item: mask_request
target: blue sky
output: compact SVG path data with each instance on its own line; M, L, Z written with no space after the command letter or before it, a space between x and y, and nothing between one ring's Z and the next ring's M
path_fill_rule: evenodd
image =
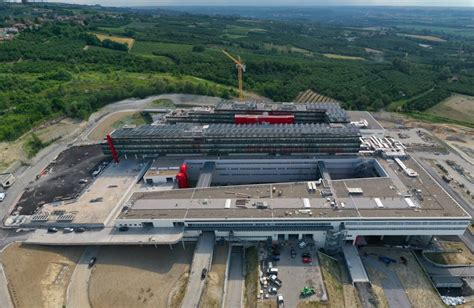
M377 5L400 6L451 6L474 7L474 0L452 0L448 1L444 0L326 0L328 1L320 0L242 0L238 1L234 0L48 0L51 2L75 3L86 4L99 4L109 6L132 6L151 5L155 6L176 5L256 5L257 2L259 6L292 5Z

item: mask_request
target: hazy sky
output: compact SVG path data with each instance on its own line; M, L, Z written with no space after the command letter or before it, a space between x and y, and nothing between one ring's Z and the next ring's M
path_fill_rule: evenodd
M378 5L401 6L451 6L474 7L474 0L387 0L303 0L223 0L49 0L49 2L77 3L84 4L99 4L107 6L132 6L151 5L155 6L168 5L252 5L267 6L290 5Z

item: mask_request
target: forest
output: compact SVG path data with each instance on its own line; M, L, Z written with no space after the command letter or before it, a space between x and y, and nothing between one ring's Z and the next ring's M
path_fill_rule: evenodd
M0 7L0 28L20 23L32 24L12 40L0 42L0 140L14 140L36 125L61 115L86 119L92 112L109 103L129 97L139 97L170 92L193 93L229 98L236 95L236 73L234 64L222 53L222 48L239 57L246 63L244 89L278 101L291 101L303 90L310 89L340 101L349 109L374 110L396 106L397 111L422 111L436 104L453 93L474 95L474 40L446 33L436 34L392 27L355 27L309 22L246 19L235 16L213 16L163 11L155 11L44 4L27 6L11 5ZM116 41L116 37L134 40L133 47ZM101 41L96 37L97 32L110 38ZM58 20L57 15L70 17Z

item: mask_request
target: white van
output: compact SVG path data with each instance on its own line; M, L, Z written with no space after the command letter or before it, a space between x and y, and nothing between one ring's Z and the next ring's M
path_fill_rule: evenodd
M276 268L270 267L272 268L268 268L267 273L269 274L273 274L278 275L278 268Z

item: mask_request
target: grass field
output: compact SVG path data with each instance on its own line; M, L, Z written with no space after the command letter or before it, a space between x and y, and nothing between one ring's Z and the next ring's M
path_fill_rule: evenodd
M90 140L99 141L103 140L106 135L115 129L123 127L125 125L134 125L141 126L139 125L149 124L149 119L139 112L129 111L124 111L112 114L101 121L99 125L90 133L88 137Z
M117 36L109 35L94 33L99 40L102 41L106 40L107 39L111 40L115 42L123 44L127 44L129 48L129 50L132 48L135 42L136 41L132 38L122 37Z
M131 48L132 53L140 54L145 55L153 55L153 52L163 53L184 52L191 52L193 45L183 44L165 43L161 42L141 41L137 41L132 49Z
M258 276L258 258L257 247L253 246L246 249L245 254L245 280L244 299L245 307L256 307L257 305Z
M264 43L264 48L268 50L276 49L277 51L285 53L299 53L304 55L311 56L314 54L309 50L304 49L289 45L282 45L274 44Z
M324 57L332 59L345 60L360 60L364 61L365 59L361 57L349 56L335 54L331 54L325 53L327 54L323 54Z
M439 37L428 35L416 35L412 34L398 33L399 36L407 37L412 38L428 41L435 42L446 42L446 40Z
M438 33L444 33L448 35L456 35L465 37L470 38L474 37L474 32L472 29L462 28L448 27L432 25L429 26L425 25L400 25L397 27L401 28L419 31L426 30L432 31Z
M466 122L474 124L474 97L470 96L455 94L431 108L425 112L436 116L444 117L459 121Z

